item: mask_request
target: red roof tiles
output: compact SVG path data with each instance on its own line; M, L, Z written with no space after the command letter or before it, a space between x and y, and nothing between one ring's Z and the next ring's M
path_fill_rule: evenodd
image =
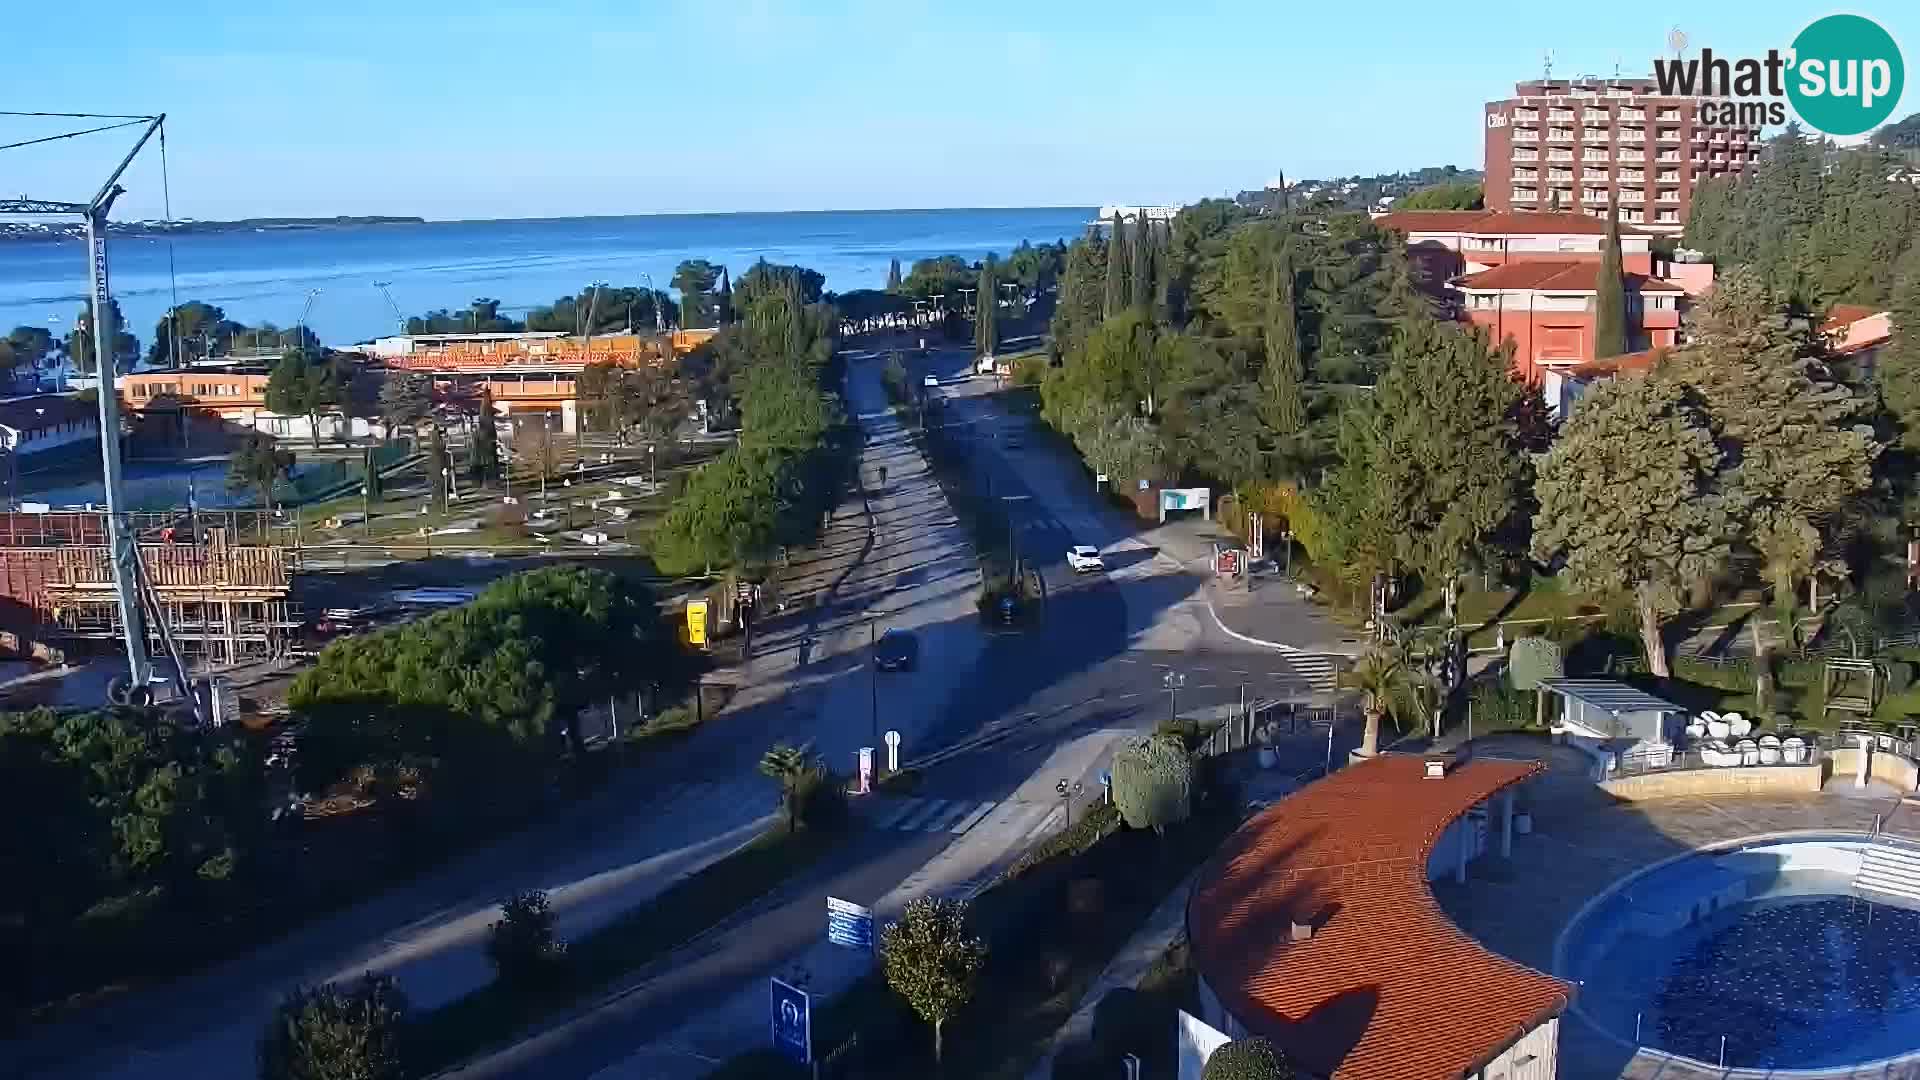
M1536 290L1554 292L1593 292L1597 290L1599 262L1593 259L1577 260L1550 259L1511 262L1459 279L1458 286L1468 290ZM1627 292L1656 293L1679 293L1683 291L1679 286L1665 280L1627 272L1623 275Z
M1443 779L1425 779L1419 756L1384 755L1341 770L1271 807L1241 828L1222 848L1188 904L1188 927L1198 969L1224 1006L1253 1032L1270 1037L1306 1071L1343 1080L1404 1080L1463 1076L1482 1065L1520 1034L1565 1010L1571 990L1566 984L1488 951L1442 914L1427 885L1427 859L1444 828L1476 804L1544 769L1538 762L1475 760L1457 766ZM1317 926L1310 939L1290 940L1290 926L1295 920Z

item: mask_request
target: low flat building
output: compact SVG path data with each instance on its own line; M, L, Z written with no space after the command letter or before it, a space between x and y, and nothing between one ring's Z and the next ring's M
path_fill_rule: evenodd
M0 400L0 450L15 460L56 453L77 453L84 449L97 448L99 435L98 406L74 395L50 394Z
M1470 863L1490 852L1511 854L1514 788L1545 770L1541 762L1386 754L1341 769L1269 807L1238 830L1202 871L1187 907L1187 924L1204 1022L1231 1038L1265 1036L1290 1058L1301 1075L1346 1080L1552 1080L1558 1067L1558 1020L1570 1003L1573 987L1490 951L1458 928L1437 905L1428 881L1445 875L1465 880Z

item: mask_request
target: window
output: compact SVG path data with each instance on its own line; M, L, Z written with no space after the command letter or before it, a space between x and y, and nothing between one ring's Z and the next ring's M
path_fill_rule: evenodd
M1468 293L1469 309L1476 310L1491 310L1497 306L1497 295L1489 293Z

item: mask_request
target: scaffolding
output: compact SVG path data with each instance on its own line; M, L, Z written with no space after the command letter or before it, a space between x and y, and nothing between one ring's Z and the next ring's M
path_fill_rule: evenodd
M187 659L203 669L280 656L294 640L303 622L297 605L288 600L299 549L280 542L292 534L259 511L131 514L140 567L151 589L143 633L150 655L165 655L168 633ZM9 601L0 613L18 651L32 651L26 641L56 649L74 642L115 640L124 626L103 513L0 514L0 601Z

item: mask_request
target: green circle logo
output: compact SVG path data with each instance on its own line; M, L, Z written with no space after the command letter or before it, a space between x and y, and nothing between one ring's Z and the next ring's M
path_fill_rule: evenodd
M1858 15L1839 14L1822 17L1804 28L1794 40L1786 90L1795 111L1806 125L1830 136L1847 136L1861 134L1886 120L1900 100L1904 84L1904 67L1900 51L1890 34L1876 22Z

